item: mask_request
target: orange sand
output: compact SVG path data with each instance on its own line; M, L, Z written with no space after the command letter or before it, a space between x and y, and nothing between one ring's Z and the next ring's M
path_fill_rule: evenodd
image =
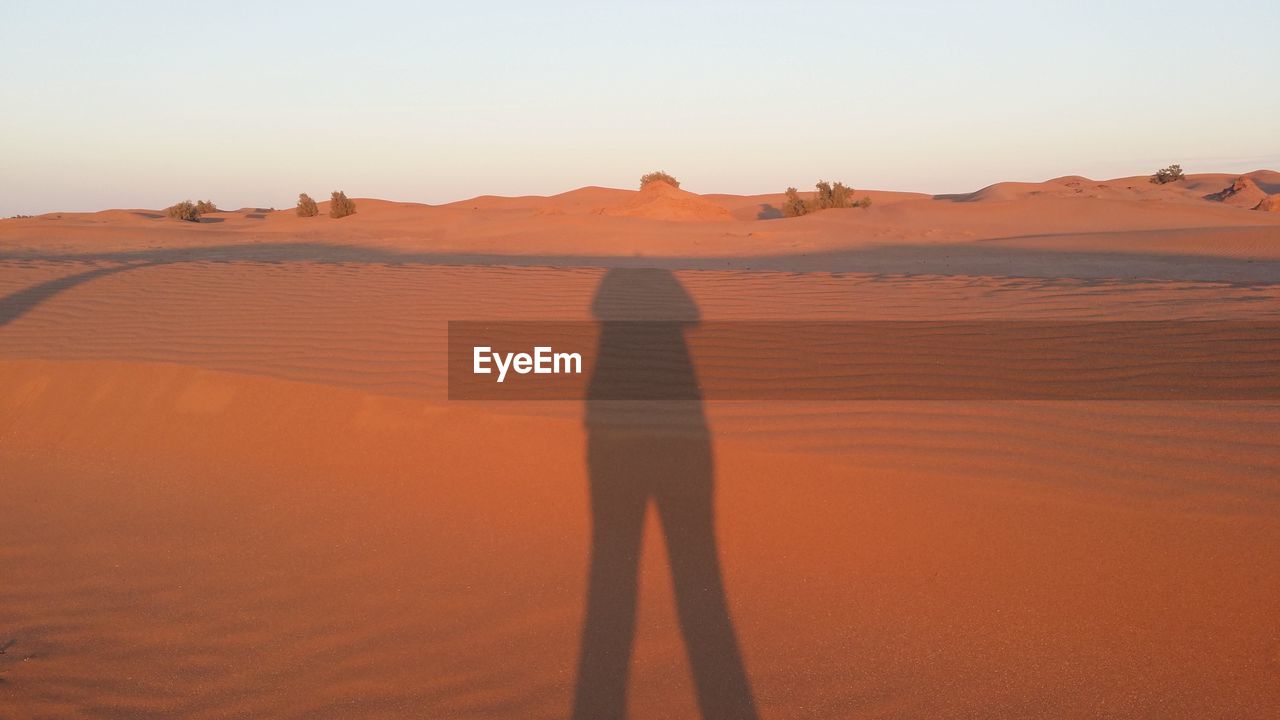
M1140 178L1007 183L955 198L872 191L873 207L770 220L782 199L586 188L547 198L481 198L439 207L358 199L358 215L340 220L251 210L220 213L194 225L127 210L0 221L0 648L0 717L566 718L574 695L590 538L582 406L569 403L451 403L445 400L445 323L451 319L586 319L605 267L648 264L673 270L706 319L1280 319L1280 215L1204 198L1234 184L1235 175L1198 176L1163 187ZM707 403L715 455L717 535L733 623L761 718L930 717L1274 718L1280 705L1280 404L1261 402ZM629 706L635 719L698 716L658 524L648 518ZM1280 193L1280 173L1249 174L1261 193Z

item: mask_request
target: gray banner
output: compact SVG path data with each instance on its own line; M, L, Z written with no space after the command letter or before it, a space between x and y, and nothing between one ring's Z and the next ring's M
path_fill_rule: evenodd
M985 400L1221 400L1280 399L1280 322L1222 321L1028 321L704 322L677 319L564 322L494 322L454 321L449 324L449 398L459 400Z

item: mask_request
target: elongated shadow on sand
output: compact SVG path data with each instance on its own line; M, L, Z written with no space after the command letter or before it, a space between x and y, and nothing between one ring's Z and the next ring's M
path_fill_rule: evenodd
M95 269L47 281L15 292L0 298L0 327L4 326L60 293L92 280L142 266L137 264L130 264Z
M588 389L585 415L592 518L592 543L587 598L573 716L574 720L609 720L626 717L628 679L636 619L639 563L647 508L653 503L666 541L679 620L693 674L701 715L707 719L756 719L754 702L728 609L715 538L712 449L695 372L684 335L686 328L698 321L698 308L674 275L665 269L620 268L607 271L597 291L592 310L600 322L598 353Z
M1008 236L966 245L893 245L858 247L826 252L759 256L645 257L641 258L597 255L511 255L507 254L404 252L382 248L306 242L245 244L61 254L0 251L0 261L126 263L120 267L102 268L42 283L0 298L0 327L20 317L61 292L93 279L128 269L180 263L353 263L447 267L584 267L638 270L657 265L670 270L712 270L801 273L854 273L913 276L983 276L1029 278L1056 283L1067 277L1086 285L1121 281L1172 281L1215 282L1234 286L1255 287L1280 284L1280 262L1264 259L1146 253L1064 251L990 244L997 240L1048 241L1063 234ZM1169 231L1120 231L1116 235L1150 236ZM1259 228L1241 227L1228 230L1250 232Z

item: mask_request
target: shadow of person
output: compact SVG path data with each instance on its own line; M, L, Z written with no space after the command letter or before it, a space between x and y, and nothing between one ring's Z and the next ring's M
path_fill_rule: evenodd
M627 687L637 608L638 572L645 516L650 502L655 506L666 541L678 615L693 675L701 714L706 720L757 718L754 702L727 606L715 537L712 450L696 376L683 333L698 320L698 308L671 271L633 268L607 271L596 293L592 312L601 324L596 359L587 391L585 420L592 520L592 549L573 718L577 720L608 720L626 717Z

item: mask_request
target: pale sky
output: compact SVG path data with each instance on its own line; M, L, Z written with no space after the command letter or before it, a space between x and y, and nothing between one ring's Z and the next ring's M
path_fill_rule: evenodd
M634 187L643 172L665 168L695 192L761 193L830 178L862 188L958 193L1003 180L1040 180L1073 173L1099 178L1146 173L1176 161L1192 172L1280 168L1280 1L1233 2L732 2L532 3L32 2L7 3L0 21L0 216L113 207L162 207L185 198L211 198L221 206L292 206L299 192L439 203L484 194L553 194L585 185Z

